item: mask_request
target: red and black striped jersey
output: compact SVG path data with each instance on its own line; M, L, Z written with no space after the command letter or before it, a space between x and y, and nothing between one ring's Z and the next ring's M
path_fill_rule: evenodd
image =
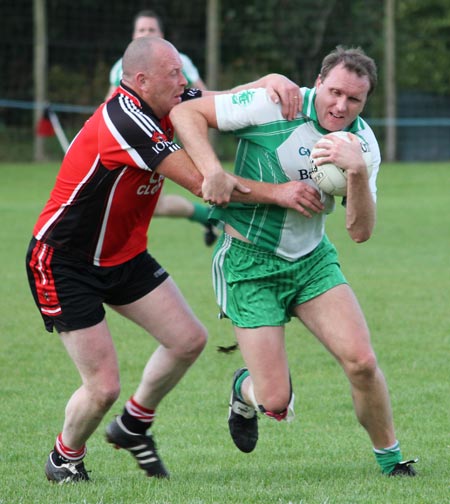
M146 249L148 228L165 178L155 171L159 163L167 156L181 148L173 139L173 128L168 117L158 119L149 106L145 103L130 89L122 85L111 99L100 106L88 120L72 142L65 156L49 199L38 219L33 232L35 238L59 250L76 256L97 266L114 266L129 260ZM201 96L201 90L186 89L183 100Z

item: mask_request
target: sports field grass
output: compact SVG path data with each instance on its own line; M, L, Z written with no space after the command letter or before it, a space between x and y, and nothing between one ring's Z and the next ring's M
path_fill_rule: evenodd
M328 220L328 233L339 249L342 267L359 298L371 327L374 345L390 387L397 430L404 457L420 457L417 479L383 478L374 459L368 437L355 420L345 377L336 363L299 323L291 322L286 331L296 402L296 420L290 424L261 420L258 447L252 454L243 454L234 447L228 433L226 421L230 382L233 371L242 364L239 353L224 355L216 352L216 346L234 343L230 323L218 320L210 279L210 250L203 245L201 227L184 220L158 219L151 224L150 250L171 273L210 334L209 346L179 386L162 403L154 430L161 454L172 475L170 482L147 479L126 451L115 451L104 441L103 428L134 390L147 358L156 345L144 332L109 312L109 322L118 349L122 378L122 396L89 442L86 462L93 482L59 487L46 482L42 467L62 424L65 403L79 382L76 371L65 354L56 334L46 334L26 283L24 257L34 221L47 197L57 170L57 165L0 165L1 249L0 359L1 391L0 424L0 504L214 504L311 504L450 503L450 397L449 388L450 308L450 219L449 204L450 164L385 164L379 178L378 223L371 241L356 246L346 235L341 207ZM181 191L170 183L165 192Z

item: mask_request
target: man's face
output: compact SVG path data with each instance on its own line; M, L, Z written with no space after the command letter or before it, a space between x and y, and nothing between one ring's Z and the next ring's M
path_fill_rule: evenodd
M174 106L181 102L181 96L184 92L187 81L182 72L182 63L179 55L177 51L171 47L163 47L160 50L156 59L155 59L150 71L146 74L144 87L141 91L143 99L148 103L159 118L167 115Z
M355 73L348 70L341 64L332 69L323 81L319 75L316 82L316 94L315 103L319 124L328 131L337 131L349 126L362 111L365 105L370 87L369 77L365 76L360 77Z
M145 36L151 36L163 38L163 34L159 26L157 19L152 17L141 17L136 20L133 34L132 38L134 39Z

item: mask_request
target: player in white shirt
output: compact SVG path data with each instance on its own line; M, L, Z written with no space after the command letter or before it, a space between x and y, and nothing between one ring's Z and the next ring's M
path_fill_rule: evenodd
M164 38L163 24L161 19L153 10L144 10L137 13L134 17L132 39L145 36L152 36ZM187 87L192 87L200 89L207 89L201 78L198 70L190 58L186 54L179 53L183 64L183 74L188 82ZM110 87L106 96L106 99L110 98L120 83L122 76L122 58L116 61L111 70L109 76Z

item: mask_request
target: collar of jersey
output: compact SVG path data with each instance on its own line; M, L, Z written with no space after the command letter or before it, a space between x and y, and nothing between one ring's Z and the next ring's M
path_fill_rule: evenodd
M134 104L140 108L145 112L154 115L153 111L149 105L133 90L127 86L121 81L119 89L119 93L128 97Z

